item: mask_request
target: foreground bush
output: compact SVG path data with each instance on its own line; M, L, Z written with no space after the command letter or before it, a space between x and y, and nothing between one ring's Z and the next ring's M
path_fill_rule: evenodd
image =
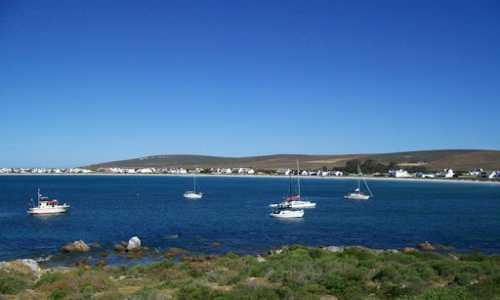
M147 266L104 268L78 267L65 271L48 271L37 279L17 273L0 272L0 293L3 297L25 299L215 299L387 299L422 299L500 299L500 257L475 254L457 256L424 252L402 253L376 252L361 248L351 248L341 252L334 253L324 250L294 246L259 260L254 257L230 254L214 258L185 257L175 262L169 259Z

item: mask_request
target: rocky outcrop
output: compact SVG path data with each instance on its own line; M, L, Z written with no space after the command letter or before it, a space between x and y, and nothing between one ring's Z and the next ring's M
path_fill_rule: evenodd
M401 249L401 252L406 254L413 253L417 251L415 248L409 247L405 247Z
M344 247L332 246L326 246L328 247L324 247L323 249L328 251L331 252L335 253L339 253L343 252L345 248Z
M127 250L127 244L128 246L127 242L123 241L119 242L119 243L114 245L114 250L117 252L126 252Z
M427 242L417 244L416 247L421 250L427 251L431 251L435 250L435 247L430 243L426 241Z
M36 277L37 278L39 278L42 273L42 270L39 265L38 262L32 259L20 259L16 260L7 262L0 262L0 270L3 270L12 271L27 275L32 275Z
M141 249L141 241L138 236L133 236L133 237L129 239L127 246L127 251L136 251Z
M61 248L61 251L67 253L76 253L80 252L81 253L90 251L90 248L84 241L80 240L79 241L75 241L71 243L67 244Z
M169 248L164 254L165 257L168 258L177 257L181 257L187 255L188 251L184 249L172 247L173 248Z

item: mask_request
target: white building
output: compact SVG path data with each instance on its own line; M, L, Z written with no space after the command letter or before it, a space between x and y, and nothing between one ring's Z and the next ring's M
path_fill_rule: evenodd
M489 179L493 179L500 178L500 171L493 171L493 173L492 171L488 177Z
M143 174L150 174L154 173L154 169L152 168L141 168L137 170L138 173Z
M445 174L444 177L447 178L453 178L455 174L453 170L451 169L447 169L449 170L445 170Z
M5 174L13 172L12 171L12 169L10 168L1 168L0 171L1 174Z
M337 177L342 176L345 174L341 171L333 171L332 174L334 176L339 176Z
M393 170L389 171L389 175L393 177L400 178L409 178L413 176L407 171L403 169L398 169L400 170Z
M320 176L327 177L325 176L330 176L330 172L328 171L320 171L319 174Z

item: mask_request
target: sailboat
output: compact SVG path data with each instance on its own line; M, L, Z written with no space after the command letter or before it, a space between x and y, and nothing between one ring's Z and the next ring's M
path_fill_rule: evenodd
M193 191L187 191L182 195L186 198L191 199L200 199L203 197L203 193L199 192L196 191L196 176L193 175Z
M344 198L354 200L369 200L373 195L365 179L364 178L360 168L358 164L358 174L360 177L358 180L358 185L356 189L352 192L351 192L344 196ZM365 194L361 189L361 181L363 181L364 185L369 193L370 194Z
M297 159L297 178L298 194L296 195L292 195L291 188L291 175L290 178L290 187L289 196L284 199L281 203L277 204L271 204L270 207L277 208L293 208L297 209L308 208L312 208L316 207L316 203L309 201L302 200L300 182L300 173L299 162Z

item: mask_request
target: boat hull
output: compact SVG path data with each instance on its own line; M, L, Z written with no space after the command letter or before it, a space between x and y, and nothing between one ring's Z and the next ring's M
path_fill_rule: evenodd
M289 210L284 210L286 211L281 211L277 213L271 213L270 216L276 218L282 218L286 219L291 218L302 218L304 214L304 211L302 210L293 211Z
M344 198L352 200L369 200L370 196L369 195L357 194L349 194L344 197Z
M36 207L34 208L30 208L27 212L28 214L33 215L40 215L59 214L68 212L69 206L62 206L60 207L40 208Z
M201 199L203 196L203 194L201 193L187 192L183 194L184 198L191 199Z

